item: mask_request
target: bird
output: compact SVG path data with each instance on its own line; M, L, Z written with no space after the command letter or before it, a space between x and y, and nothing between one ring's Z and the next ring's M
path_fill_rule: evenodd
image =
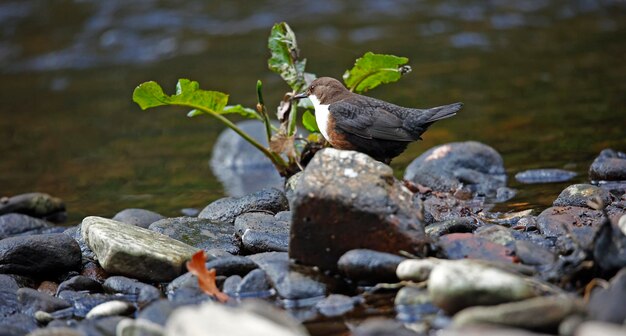
M455 115L463 107L463 103L459 102L434 108L422 109L402 107L385 101L351 92L339 81L330 77L320 77L311 82L304 92L294 95L293 99L309 98L314 107L316 122L321 133L328 143L336 149L353 150L364 153L379 161L389 164L391 160L406 150L408 144L421 139L421 135L435 122Z

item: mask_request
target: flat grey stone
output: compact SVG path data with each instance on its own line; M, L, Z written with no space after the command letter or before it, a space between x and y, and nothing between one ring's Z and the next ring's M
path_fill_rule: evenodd
M85 218L82 223L82 234L86 243L94 252L104 270L112 274L118 274L142 280L155 282L168 281L183 273L185 262L190 259L197 249L184 243L153 231L100 217L92 216Z

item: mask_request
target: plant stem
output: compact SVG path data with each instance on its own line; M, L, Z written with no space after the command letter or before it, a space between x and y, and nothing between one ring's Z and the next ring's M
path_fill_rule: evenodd
M292 101L291 105L291 109L289 117L288 130L288 135L292 137L295 133L297 120L297 102L293 101ZM293 90L292 95L298 94L297 93L297 92Z
M202 106L198 106L190 104L180 104L180 105L200 110L219 120L234 131L269 158L278 170L281 175L287 171L288 165L281 156L277 154L270 151L270 150L259 143L249 135L243 131L232 122L220 114L214 112Z
M270 144L272 135L271 130L271 125L268 113L264 103L262 92L262 81L258 79L256 88L258 101L258 105L257 107L258 111L262 116L265 127L266 135L268 144Z

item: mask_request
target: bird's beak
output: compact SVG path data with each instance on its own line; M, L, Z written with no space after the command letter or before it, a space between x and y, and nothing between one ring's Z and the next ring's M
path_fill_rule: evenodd
M309 95L305 92L301 92L303 93L300 93L292 97L292 99L298 99L307 98L308 96Z

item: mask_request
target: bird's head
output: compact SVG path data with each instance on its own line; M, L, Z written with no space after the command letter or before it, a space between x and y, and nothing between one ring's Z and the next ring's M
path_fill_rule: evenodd
M305 91L294 96L293 99L310 98L312 101L317 100L318 104L327 105L342 99L351 92L339 81L333 78L327 77L321 77L314 80Z

